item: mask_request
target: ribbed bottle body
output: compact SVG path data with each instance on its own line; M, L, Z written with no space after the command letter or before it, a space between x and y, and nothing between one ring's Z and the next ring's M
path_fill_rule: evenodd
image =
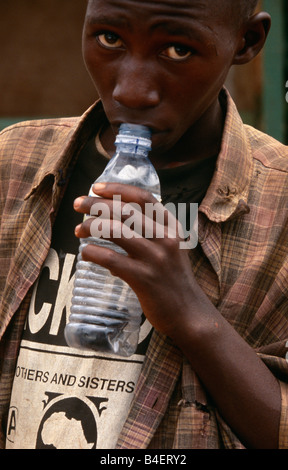
M119 278L112 275L107 269L93 263L82 260L81 251L88 243L110 248L120 253L126 254L121 248L109 241L100 239L89 238L81 240L76 268L73 293L69 321L65 329L66 342L72 347L110 353L127 357L133 354L136 350L138 342L142 311L140 304L136 295L129 285Z

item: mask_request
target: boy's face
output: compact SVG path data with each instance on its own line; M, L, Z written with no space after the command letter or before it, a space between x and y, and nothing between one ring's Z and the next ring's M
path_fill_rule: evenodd
M153 129L153 148L164 152L174 147L182 136L192 133L196 122L203 121L203 128L215 114L215 109L218 105L218 94L225 80L234 57L238 36L230 24L234 22L227 15L227 2L218 0L90 0L88 7L83 36L83 53L86 64L104 106L105 111L115 133L122 122L145 124Z

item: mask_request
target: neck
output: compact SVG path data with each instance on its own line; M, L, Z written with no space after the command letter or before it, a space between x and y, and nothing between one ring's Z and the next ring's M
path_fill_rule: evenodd
M151 160L154 164L156 168L170 168L187 164L188 163L202 161L214 156L218 155L220 150L225 119L225 113L218 101L217 105L207 111L182 137L177 143L176 145L163 155L159 157L153 155L153 150L151 153Z

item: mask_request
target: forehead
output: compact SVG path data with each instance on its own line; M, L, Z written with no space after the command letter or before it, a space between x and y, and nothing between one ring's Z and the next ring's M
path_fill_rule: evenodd
M212 37L220 39L224 32L230 31L230 23L226 18L231 18L231 14L227 10L227 6L231 6L230 0L188 0L89 0L86 17L86 24L102 23L106 25L113 25L132 31L137 30L139 34L146 32L150 34L160 27L174 34L181 34L181 28L184 34L189 35L193 32L200 31L202 35L206 36L206 40L212 41Z
M164 16L177 18L181 19L186 17L201 20L211 18L219 18L219 16L223 15L225 8L224 9L225 0L89 0L87 11L87 14L98 14L104 10L108 13L113 11L116 14L121 15L132 13L139 15L139 19L145 15L149 16L151 20L156 16Z

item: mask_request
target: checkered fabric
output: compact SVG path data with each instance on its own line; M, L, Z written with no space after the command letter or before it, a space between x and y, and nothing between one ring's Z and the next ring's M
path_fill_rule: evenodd
M199 244L190 253L192 267L199 284L220 312L255 351L281 383L282 409L279 437L279 448L288 448L288 413L287 408L288 386L288 363L286 359L288 334L288 232L287 227L288 205L288 151L286 147L265 134L243 124L229 94L224 90L221 99L226 100L227 112L221 150L211 184L199 209ZM20 123L4 130L0 135L0 211L1 215L0 236L0 370L0 400L1 446L5 445L5 424L21 335L29 304L29 293L38 276L49 249L53 224L67 181L80 151L88 140L100 127L105 117L100 103L96 103L80 118L57 119ZM118 442L117 448L207 449L212 448L245 448L218 413L186 359L169 339L154 331L132 405Z

